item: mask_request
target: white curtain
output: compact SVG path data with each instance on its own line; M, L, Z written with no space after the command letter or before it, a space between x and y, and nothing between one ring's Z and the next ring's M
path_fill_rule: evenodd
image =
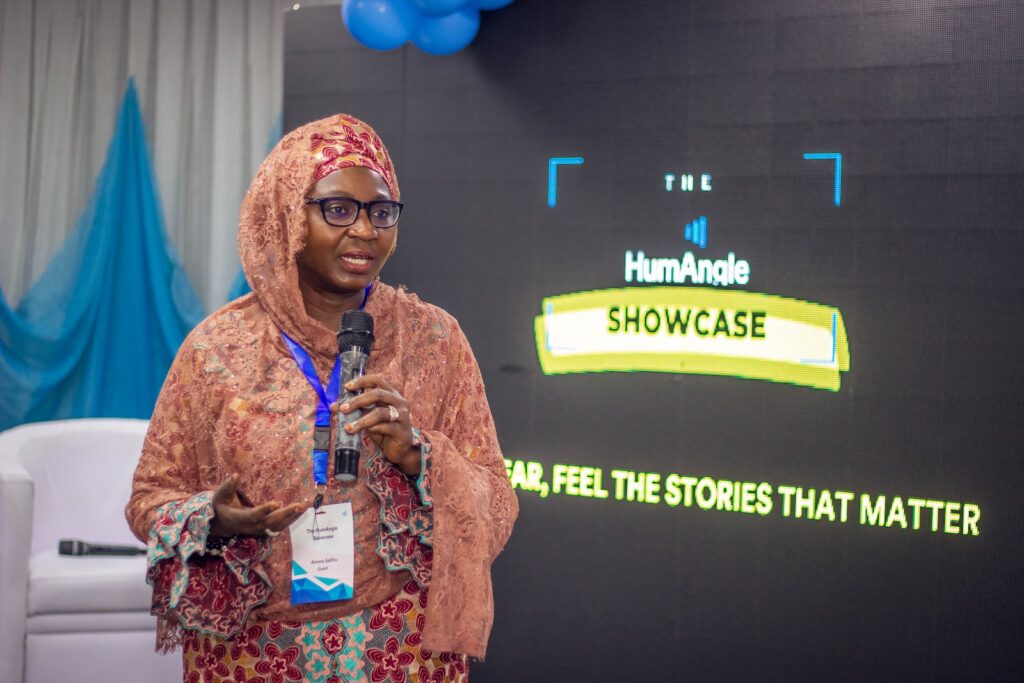
M275 0L1 0L0 5L0 285L9 304L14 306L67 238L88 199L105 154L129 76L135 77L158 181L168 234L208 311L223 303L239 268L235 240L240 203L257 168L279 133L282 92L284 12L292 3Z

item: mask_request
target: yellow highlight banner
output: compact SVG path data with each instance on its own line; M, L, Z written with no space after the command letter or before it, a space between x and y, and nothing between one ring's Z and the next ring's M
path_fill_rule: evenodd
M633 287L563 294L543 299L542 312L534 321L539 362L545 374L604 372L653 372L719 375L786 383L836 391L840 388L840 373L850 369L847 335L840 311L827 305L756 292L696 287Z

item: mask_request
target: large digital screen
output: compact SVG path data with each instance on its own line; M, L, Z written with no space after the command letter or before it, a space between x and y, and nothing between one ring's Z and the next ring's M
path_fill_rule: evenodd
M342 110L371 121L392 150L406 203L396 255L383 274L458 317L481 364L510 476L523 508L512 539L493 569L497 615L487 659L472 670L477 681L1005 679L1024 665L1021 525L1024 257L1024 6L1014 2L804 2L534 2L522 0L486 16L475 44L452 58L429 57L412 48L374 54L345 35L334 7L294 11L287 22L285 128Z

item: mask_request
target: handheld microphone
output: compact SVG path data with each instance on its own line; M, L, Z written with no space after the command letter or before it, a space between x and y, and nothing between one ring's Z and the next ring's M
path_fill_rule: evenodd
M77 539L60 539L59 544L59 555L76 556L94 555L105 556L130 556L143 555L147 553L147 549L134 546L93 544Z
M344 403L355 397L357 393L343 389L347 383L364 375L374 340L372 315L360 310L355 310L344 313L338 335L339 351L342 361L340 402ZM358 475L361 436L357 433L349 434L344 430L345 425L355 422L362 416L363 410L356 410L345 414L336 412L333 428L334 438L334 479L343 482L353 482Z

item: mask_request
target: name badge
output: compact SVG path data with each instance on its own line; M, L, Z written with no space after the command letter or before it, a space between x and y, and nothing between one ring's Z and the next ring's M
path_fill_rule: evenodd
M318 510L311 507L289 527L292 549L291 604L303 604L352 599L354 590L354 544L352 507L350 502L319 506Z

